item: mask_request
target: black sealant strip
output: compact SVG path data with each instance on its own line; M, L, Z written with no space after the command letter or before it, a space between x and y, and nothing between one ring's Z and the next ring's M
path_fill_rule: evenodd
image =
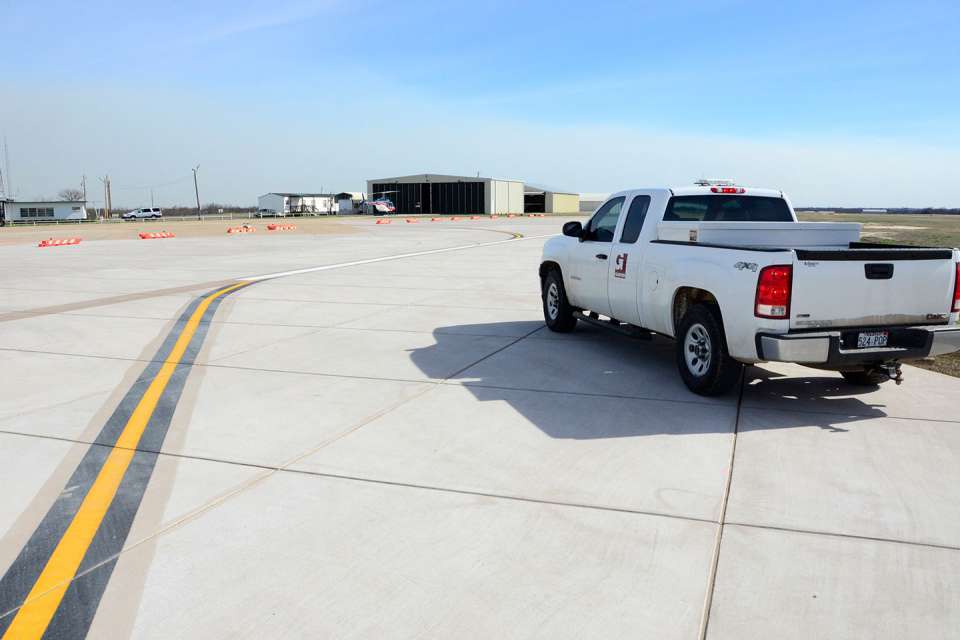
M246 287L239 287L214 298L206 310L188 346L165 388L141 438L136 452L78 570L79 577L72 581L44 635L44 639L72 639L85 637L110 578L117 556L122 550L144 495L191 368L199 353L214 315L223 297ZM0 581L0 637L6 631L40 575L74 517L136 407L172 350L192 315L202 301L217 292L211 292L193 301L175 323L157 352L123 398L79 463L63 490ZM88 571L98 565L105 565L96 571Z

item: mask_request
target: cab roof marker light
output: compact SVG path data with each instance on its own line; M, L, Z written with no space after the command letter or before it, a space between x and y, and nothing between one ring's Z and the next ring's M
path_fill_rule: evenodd
M743 194L746 192L745 188L739 187L715 187L717 186L709 188L711 192L717 194Z
M730 179L708 178L702 178L694 181L695 186L735 186L736 182Z

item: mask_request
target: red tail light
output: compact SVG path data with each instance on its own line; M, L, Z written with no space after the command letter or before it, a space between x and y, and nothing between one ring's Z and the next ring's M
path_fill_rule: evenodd
M960 311L960 262L956 266L956 272L957 270L955 281L952 310L954 312Z
M763 318L780 319L785 319L789 317L792 282L792 265L774 265L762 268L758 278L755 303L755 316Z

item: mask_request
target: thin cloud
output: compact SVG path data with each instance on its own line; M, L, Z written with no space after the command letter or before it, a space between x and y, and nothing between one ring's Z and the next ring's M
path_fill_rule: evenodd
M337 2L333 0L326 0L319 2L302 2L287 6L273 7L269 12L252 15L246 15L234 20L215 25L191 39L193 42L202 43L210 42L268 29L284 26L308 20L337 6Z

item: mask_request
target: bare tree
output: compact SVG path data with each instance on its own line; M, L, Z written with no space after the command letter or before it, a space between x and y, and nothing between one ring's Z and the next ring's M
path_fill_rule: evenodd
M59 191L58 196L61 199L65 201L81 201L85 198L82 190L74 188L66 188Z

